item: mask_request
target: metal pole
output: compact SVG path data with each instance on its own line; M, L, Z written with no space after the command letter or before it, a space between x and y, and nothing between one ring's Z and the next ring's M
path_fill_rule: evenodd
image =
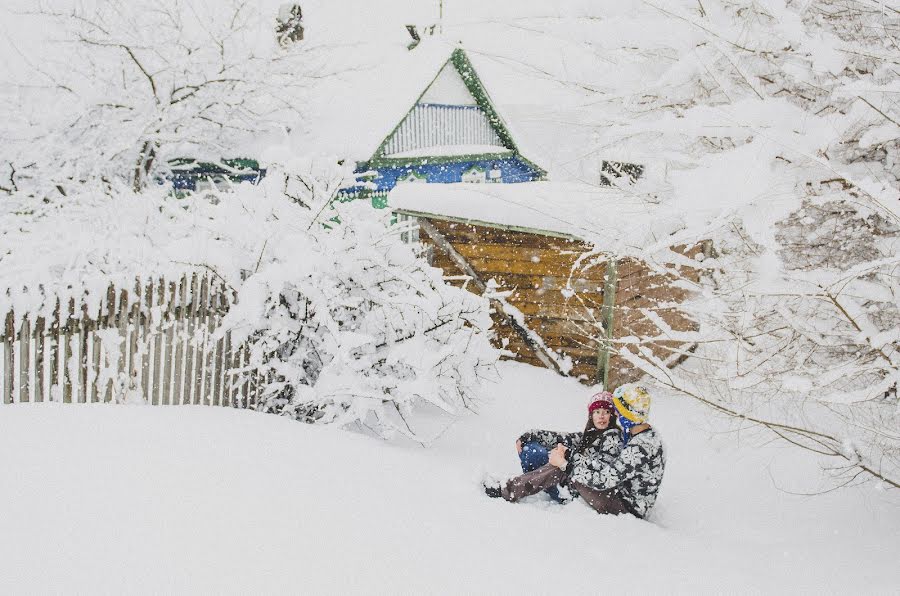
M610 258L607 263L603 292L604 296L602 311L602 318L604 330L600 343L595 381L602 382L603 390L609 390L609 363L612 346L616 289L617 285L617 264L615 258Z

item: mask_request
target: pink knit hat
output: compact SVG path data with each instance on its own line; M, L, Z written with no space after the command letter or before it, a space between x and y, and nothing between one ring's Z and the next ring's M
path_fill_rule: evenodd
M597 409L604 409L613 414L615 413L613 402L613 395L606 391L595 394L588 408L589 415L592 415L593 411Z

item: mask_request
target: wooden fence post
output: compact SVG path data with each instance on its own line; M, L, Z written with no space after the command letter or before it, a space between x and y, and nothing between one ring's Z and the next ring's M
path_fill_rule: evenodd
M14 322L14 314L11 310L6 316L3 338L4 342L4 388L3 403L8 404L13 403L15 370L14 369L15 362L14 355L15 335Z
M81 373L81 390L79 398L79 403L91 403L89 392L89 365L90 361L89 356L89 348L95 329L95 323L90 316L87 303L82 303L82 315L80 323L81 343L80 365Z
M218 338L215 342L211 349L213 356L212 404L218 406L222 405L224 389L223 363L223 338ZM210 337L214 334L218 328L221 317L222 302L224 299L225 288L219 285L218 290L214 293L211 301L212 305L210 320Z
M247 387L247 407L251 409L256 409L256 399L255 399L258 382L258 371L255 367L247 371L248 382ZM249 351L249 344L247 347L248 367L251 360L251 357Z
M249 408L250 406L249 402L250 398L249 389L250 384L249 373L249 351L248 342L245 341L239 348L240 358L241 356L240 366L244 372L241 373L239 391L240 391L241 408Z
M183 383L184 370L184 351L186 316L185 310L186 306L188 279L186 275L182 275L178 283L178 302L173 312L174 346L174 378L173 403L181 405L185 403L185 399Z
M150 316L149 327L150 331L148 345L148 351L152 351L152 362L150 368L150 397L147 403L158 406L162 403L162 383L161 378L163 351L161 332L162 303L165 294L163 277L150 281L148 294L149 298L148 307L149 307L148 316Z
M56 401L60 399L62 390L61 383L59 365L60 339L61 313L61 302L57 297L50 329L49 337L50 345L50 371L49 380L51 401Z
M196 349L193 335L198 306L199 294L198 277L195 271L191 276L191 290L189 307L187 309L187 325L185 345L186 355L185 353L184 391L184 403L189 404L194 404L198 403L198 398L195 390L194 392L196 376L194 369L195 361L194 357Z
M45 322L44 317L37 317L35 324L34 332L35 344L35 402L44 402L44 374L45 370L44 361L44 344Z
M101 299L100 305L96 313L96 319L92 321L91 346L90 379L90 394L89 401L92 403L98 403L103 399L102 388L100 384L101 360L102 343L98 331L104 328L103 323L103 303Z
M18 399L19 403L28 403L31 401L29 392L30 384L30 365L31 335L30 322L27 312L23 317L19 333L20 358L19 383L19 394Z
M61 376L63 380L63 403L72 403L74 385L78 379L71 379L72 367L70 362L73 355L73 347L71 339L77 331L75 324L75 301L73 296L69 301L66 321L65 325L61 325L61 336L60 340L62 344L62 366L63 368Z
M122 289L119 293L119 306L116 318L117 322L116 326L118 330L119 354L116 370L117 370L115 378L117 385L123 378L127 378L128 338L129 295L127 289ZM127 388L123 385L118 387L119 391L123 391ZM118 399L122 399L123 395L113 396Z
M231 343L231 336L230 332L226 332L224 336L223 353L224 362L222 380L223 378L223 387L222 406L234 407L233 382L233 378L231 371L234 365L234 360Z
M129 389L135 389L139 387L143 399L143 387L140 386L143 355L142 345L140 336L141 326L140 322L142 309L140 280L136 277L132 295L131 307L126 330L126 337L128 345L128 365L126 369L126 375Z
M141 299L140 319L141 331L141 360L140 381L142 389L142 396L147 404L152 404L152 397L151 350L150 344L152 335L150 331L152 299L152 278L141 286L139 281L136 290L136 295Z
M173 340L174 336L173 328L174 324L174 310L176 302L177 288L175 282L169 282L168 287L169 291L168 300L162 320L161 334L164 333L164 346L165 350L163 382L163 403L170 405L177 404L173 397L174 394L171 389L173 370L174 344ZM166 284L161 281L160 289L165 290Z
M197 332L199 336L197 357L196 360L197 365L196 386L199 401L197 403L201 405L206 405L206 393L207 385L205 375L207 371L206 362L206 346L207 338L205 322L208 314L209 282L208 276L204 274L201 280L199 307L197 314Z
M117 311L116 306L117 291L111 283L107 290L107 311L105 325L105 329L109 330L115 328L116 316ZM112 402L114 398L114 388L115 380L114 376L109 378L106 382L104 402ZM104 346L104 370L108 373L113 364L110 360L109 350L109 346Z

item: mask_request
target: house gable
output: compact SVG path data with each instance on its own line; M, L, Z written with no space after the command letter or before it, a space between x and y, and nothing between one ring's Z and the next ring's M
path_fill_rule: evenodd
M520 154L518 148L464 51L458 47L441 66L391 132L384 138L368 161L358 163L357 173L371 172L367 185L358 185L345 190L344 195L360 198L369 197L377 208L386 207L386 194L399 182L408 181L412 177L430 183L488 182L493 183L520 183L544 179L546 172ZM475 170L481 173L477 176L471 173Z
M382 142L370 161L375 164L386 161L444 157L453 158L482 156L503 157L517 152L517 147L464 52L460 49L456 49L404 117Z
M436 104L477 107L478 103L467 87L462 76L449 59L441 69L438 74L419 99L417 104Z

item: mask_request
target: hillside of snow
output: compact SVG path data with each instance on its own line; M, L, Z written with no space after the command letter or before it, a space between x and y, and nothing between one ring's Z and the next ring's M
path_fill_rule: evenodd
M871 484L812 497L791 494L816 489L819 467L811 457L748 432L737 441L727 425L685 398L657 394L651 416L668 449L668 465L658 504L649 522L629 517L600 517L579 501L562 507L538 496L516 506L483 496L478 485L483 472L514 473L517 465L513 443L529 427L581 429L590 391L576 383L524 365L503 363L499 383L485 387L492 399L479 416L465 416L436 437L431 446L389 443L330 427L316 427L253 412L205 407L182 407L19 405L0 409L0 500L4 508L0 520L0 592L10 594L72 593L95 594L145 593L590 594L613 588L617 593L856 593L895 594L900 578L896 561L900 511L897 501Z

